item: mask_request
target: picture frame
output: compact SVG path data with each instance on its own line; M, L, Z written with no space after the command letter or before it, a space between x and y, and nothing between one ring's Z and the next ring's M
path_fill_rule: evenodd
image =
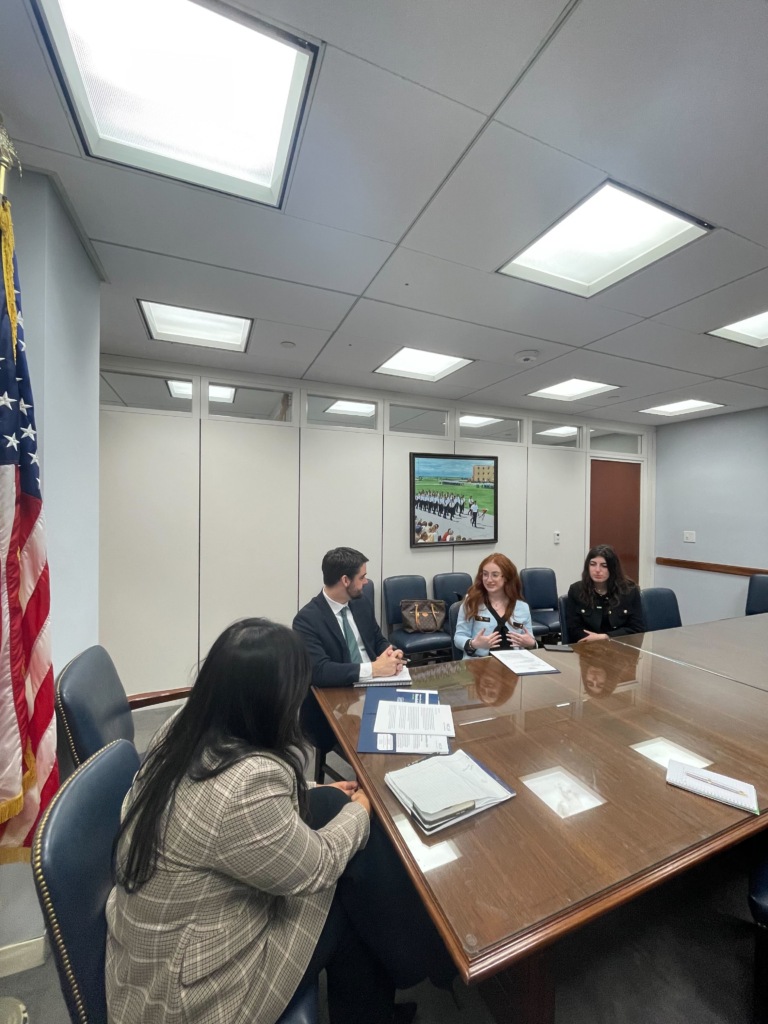
M410 494L409 525L410 547L415 548L437 549L447 543L458 545L494 545L498 539L498 458L493 456L445 455L410 452Z

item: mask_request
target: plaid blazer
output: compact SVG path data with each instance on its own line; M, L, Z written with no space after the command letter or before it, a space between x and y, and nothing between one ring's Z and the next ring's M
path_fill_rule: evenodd
M129 895L119 885L110 894L107 905L106 991L110 1024L274 1024L299 985L327 916L337 881L352 855L367 842L369 825L366 811L352 801L325 827L315 832L299 818L294 775L280 759L255 754L207 781L180 783L169 818L164 847L154 876L137 892ZM122 840L117 857L125 851L126 839ZM136 788L126 796L125 811Z

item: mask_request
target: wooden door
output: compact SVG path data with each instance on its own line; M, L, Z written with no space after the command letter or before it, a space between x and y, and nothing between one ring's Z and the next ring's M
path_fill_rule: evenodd
M639 571L640 503L640 479L641 467L640 463L591 459L590 518L590 547L602 543L611 545L618 555L625 574L637 582Z

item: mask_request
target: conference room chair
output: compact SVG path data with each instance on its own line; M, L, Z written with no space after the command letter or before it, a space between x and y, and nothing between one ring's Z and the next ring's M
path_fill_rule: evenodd
M768 574L757 574L750 577L749 580L745 614L750 615L768 613Z
M682 626L677 599L674 591L668 588L654 587L641 590L641 604L646 633Z
M368 581L363 588L362 592L363 596L367 599L373 609L375 609L375 585L373 580L368 579Z
M519 570L523 593L523 600L529 605L533 627L533 636L538 637L543 635L560 633L560 614L558 608L558 596L555 572L550 568L532 567Z
M383 593L384 611L390 643L401 650L409 657L415 656L419 660L424 661L449 659L451 655L452 639L444 629L427 633L407 632L403 627L400 601L407 599L427 599L426 581L422 575L397 575L383 580Z
M449 606L446 620L451 638L455 636L457 625L458 615L461 607L462 601L456 601ZM457 648L454 643L452 650L453 660L462 660L463 656L463 651Z
M64 999L72 1024L108 1024L105 987L106 903L113 884L113 842L118 831L122 802L141 763L134 744L121 737L95 753L70 776L53 798L40 823L33 840L32 861L34 881ZM318 1024L318 989L315 983L284 1013L279 1024Z
M432 590L435 600L444 600L447 609L456 601L460 601L464 598L472 583L472 578L468 572L435 573L432 580Z
M751 870L748 899L750 909L756 925L754 963L754 1021L758 1024L766 1024L768 1020L768 861L763 861Z
M564 644L570 644L571 640L568 632L566 612L567 604L567 596L562 595L558 597L558 605L560 625L561 643Z
M113 740L123 738L134 744L135 732L132 714L134 710L184 698L188 695L190 687L142 693L127 697L115 666L107 651L101 645L94 645L73 658L60 672L55 684L55 705L59 735L58 750L64 777Z

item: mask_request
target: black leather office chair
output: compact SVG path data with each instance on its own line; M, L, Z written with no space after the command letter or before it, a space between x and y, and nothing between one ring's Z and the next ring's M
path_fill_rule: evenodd
M749 577L748 591L745 612L746 615L750 615L768 613L768 574L757 574Z
M439 653L449 655L452 648L452 639L445 630L426 633L411 633L403 630L400 603L403 599L427 599L426 581L422 575L400 575L387 578L383 582L384 613L388 628L388 638L394 646L401 649L408 656L422 656L426 660Z
M55 704L59 734L59 746L64 777L107 744L119 738L134 742L133 710L183 698L189 694L189 688L149 692L127 696L111 657L103 647L95 645L73 658L59 674L55 684Z
M567 602L567 596L562 595L558 597L558 605L560 625L561 643L564 644L570 644L571 640L568 631L566 612Z
M375 585L373 580L369 579L363 588L362 594L370 603L371 607L375 609Z
M457 621L462 602L457 600L448 608L447 623L449 632L452 640L455 634L457 626ZM453 660L462 660L464 652L453 644L452 649Z
M758 1024L766 1024L768 1020L768 861L763 861L753 869L750 876L748 903L756 924L754 966L754 1021Z
M560 615L558 609L558 596L555 572L550 568L534 567L520 570L523 598L530 608L533 627L533 633L536 637L548 634L560 633Z
M43 816L33 841L32 860L34 880L62 990L72 1024L108 1024L105 987L106 902L112 886L112 845L119 826L122 802L140 765L139 755L130 740L120 738L107 745L82 764L57 793ZM279 1024L318 1024L318 988L313 984L295 1004L288 1006Z
M464 598L472 583L472 578L468 572L453 572L451 573L440 573L433 576L432 584L434 599L443 600L448 608L456 601L460 601Z
M646 633L682 626L677 599L674 591L668 588L654 587L641 590L641 603L645 628Z

